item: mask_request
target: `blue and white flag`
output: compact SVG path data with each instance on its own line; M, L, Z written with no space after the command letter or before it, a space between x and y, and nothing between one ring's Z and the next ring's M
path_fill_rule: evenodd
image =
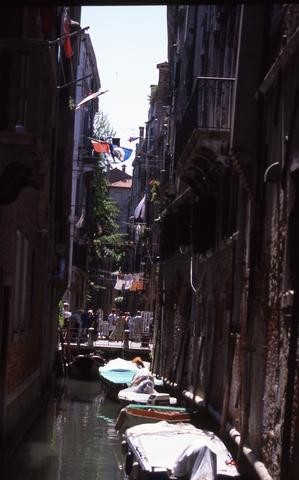
M113 156L117 158L120 162L123 162L129 159L133 151L134 150L130 149L127 148L114 145L113 146Z

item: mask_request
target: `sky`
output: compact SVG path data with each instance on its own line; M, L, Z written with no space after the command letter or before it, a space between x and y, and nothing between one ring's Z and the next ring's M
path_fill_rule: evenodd
M82 6L81 15L81 27L91 27L86 31L90 36L97 61L97 65L101 82L101 91L110 90L99 97L99 109L106 114L111 126L116 132L116 137L120 137L120 145L127 148L134 148L135 142L129 144L128 139L139 135L139 126L145 126L148 117L150 85L158 83L158 70L156 65L167 60L167 34L166 5L137 5L133 6ZM135 155L131 155L130 159L125 162L127 172L131 174L131 164Z

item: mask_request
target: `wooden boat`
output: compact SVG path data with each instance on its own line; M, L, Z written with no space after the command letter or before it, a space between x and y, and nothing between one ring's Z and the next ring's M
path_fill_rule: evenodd
M137 424L155 422L164 420L171 423L176 422L191 422L191 415L187 409L182 407L165 406L157 405L130 404L121 409L116 420L115 429L121 432Z
M91 354L79 355L75 356L68 366L68 373L71 378L87 380L94 379L99 379L99 367L105 364L105 359L101 355Z
M230 453L220 439L212 432L199 429L188 423L171 423L162 421L155 423L145 423L128 428L124 433L123 451L126 455L124 468L126 475L135 480L159 480L184 477L193 480L201 478L215 479L226 478L240 478L236 465Z

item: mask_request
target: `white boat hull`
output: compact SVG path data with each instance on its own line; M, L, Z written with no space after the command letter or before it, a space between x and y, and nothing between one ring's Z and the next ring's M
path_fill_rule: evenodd
M185 476L191 480L202 479L215 480L222 475L233 478L239 477L239 473L229 452L223 443L214 433L199 429L190 424L182 423L173 424L162 421L152 424L145 424L137 425L126 430L124 437L129 450L128 455L135 460L135 480L143 478L153 478L160 474L161 478L169 476ZM130 474L129 467L126 474Z

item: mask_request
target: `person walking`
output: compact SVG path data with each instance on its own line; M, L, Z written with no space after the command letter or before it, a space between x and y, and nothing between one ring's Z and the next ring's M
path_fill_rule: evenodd
M116 325L109 337L109 340L120 342L123 341L124 328L125 316L122 314L124 313L120 311L116 321Z
M88 331L90 318L88 312L86 308L85 308L81 315L81 326L82 330L81 331L81 335L83 339L87 340L87 333Z
M116 312L114 308L113 309L112 307L111 312L108 316L108 339L114 330L116 326L117 316Z
M71 311L69 309L69 303L65 302L63 304L63 309L62 313L63 319L63 325L60 325L62 333L62 336L63 340L68 340L70 332L69 333L70 327L70 319L72 315Z
M129 339L131 342L132 338L133 328L134 325L132 317L130 313L131 312L126 312L125 321L125 329L129 331Z
M125 312L124 317L124 328L125 330L129 330L130 314L129 312Z
M71 311L69 309L69 304L68 302L64 302L63 305L63 316L64 322L63 327L66 328L67 328L69 324L69 320L72 315Z
M70 337L71 341L74 340L78 342L80 342L82 324L81 323L82 310L80 309L76 309L72 314L70 318Z
M134 331L135 341L141 341L141 336L143 332L143 318L141 314L141 311L137 310L136 314L133 319L134 323Z
M94 329L93 336L94 341L96 341L98 340L99 322L99 315L97 310L94 314L92 310L88 311L92 313L92 320L91 327L95 328Z

